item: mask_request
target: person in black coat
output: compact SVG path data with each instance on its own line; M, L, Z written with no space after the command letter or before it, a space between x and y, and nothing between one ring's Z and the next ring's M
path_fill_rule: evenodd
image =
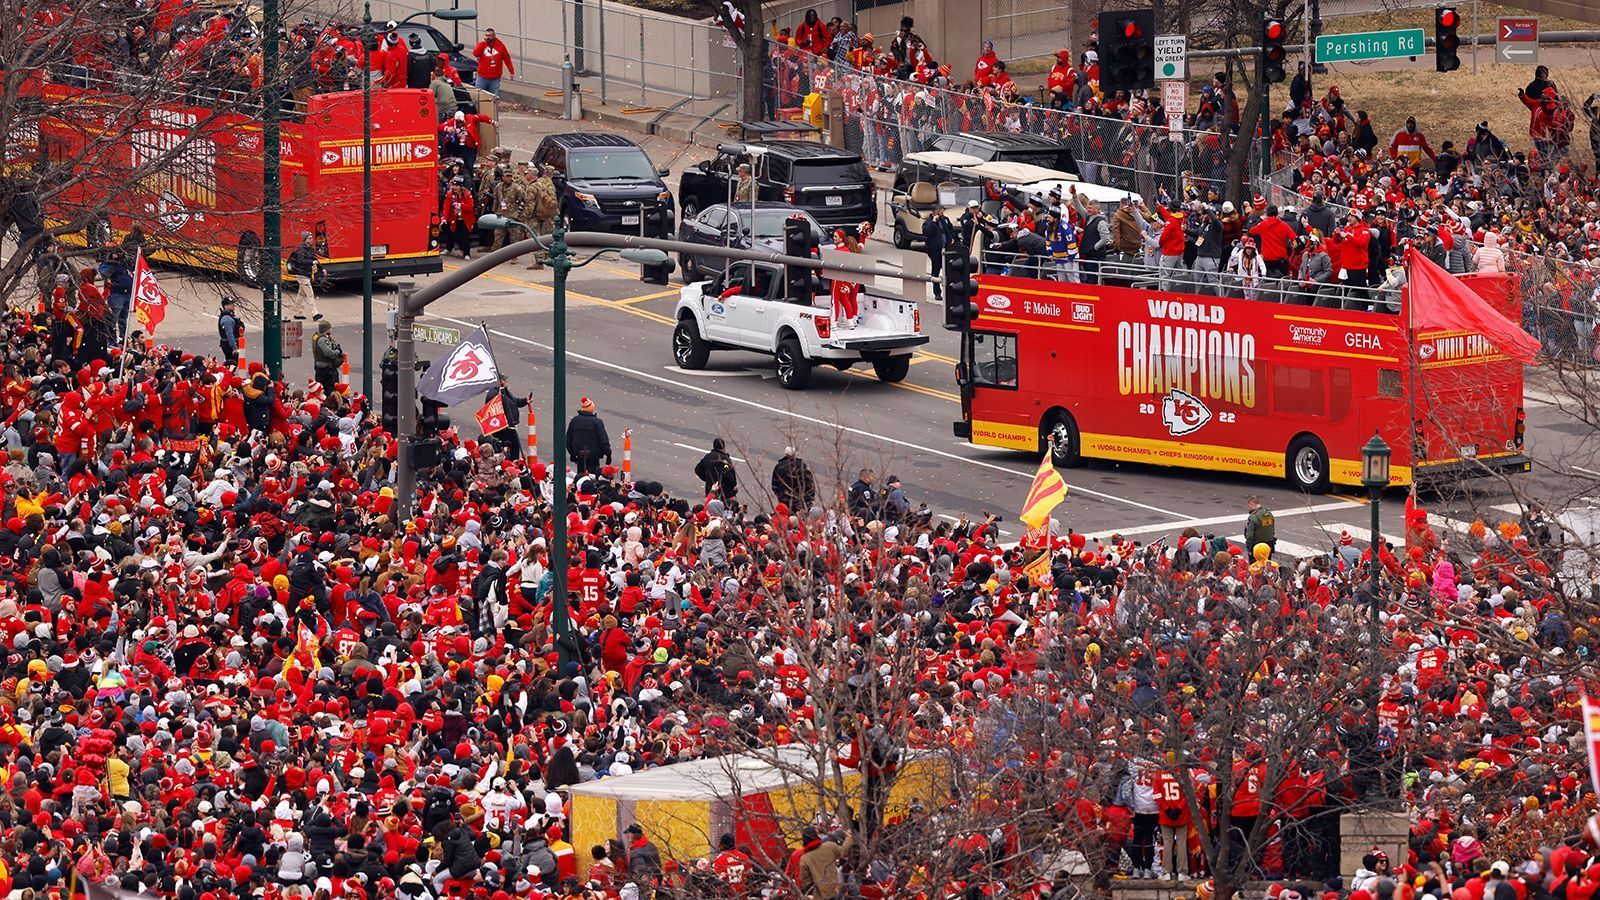
M735 499L738 489L737 476L731 456L726 452L724 438L714 438L712 449L695 465L695 475L701 480L708 495L713 494L725 500Z
M580 411L568 423L566 435L566 451L578 474L599 474L602 457L606 465L610 465L613 457L611 445L603 421L598 417L596 407L592 400L586 397L580 400Z
M930 275L934 278L933 291L936 300L942 300L942 283L940 279L942 268L942 261L945 249L958 243L959 235L954 225L946 215L946 211L944 205L937 205L923 222L922 232L925 239L925 249L930 261Z
M497 391L509 423L507 427L493 433L491 437L495 444L504 452L508 459L521 459L523 454L521 437L518 425L522 417L518 412L529 405L531 397L517 397L511 393L505 374L500 374ZM495 393L491 393L487 399L492 400Z
M775 501L786 505L791 512L802 513L810 509L816 500L816 489L814 476L811 469L797 454L794 448L787 447L783 456L774 467L771 480L771 485Z

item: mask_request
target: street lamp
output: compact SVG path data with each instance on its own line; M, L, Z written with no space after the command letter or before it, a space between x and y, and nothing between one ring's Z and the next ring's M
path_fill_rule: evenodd
M1382 564L1380 558L1381 533L1380 516L1382 491L1389 485L1391 449L1376 431L1362 449L1361 483L1367 488L1371 513L1370 579L1368 587L1370 604L1369 635L1372 658L1370 675L1373 687L1371 700L1372 738L1375 752L1380 733L1379 707L1381 700L1381 639L1380 616L1383 593L1381 589ZM1378 759L1380 786L1384 780L1384 769L1381 759Z
M565 641L570 631L570 611L567 592L568 550L567 526L566 415L566 281L571 270L588 264L617 248L602 249L582 261L575 262L565 240L565 228L558 217L549 244L526 223L494 214L478 216L478 222L490 230L514 227L522 228L548 253L554 274L553 291L554 306L552 330L553 408L555 458L553 467L552 504L553 534L551 563L552 583L552 629L555 634L559 665L564 669L569 656ZM658 249L625 248L618 251L622 259L645 266L667 262L668 254Z
M361 35L362 49L363 132L362 137L363 159L363 326L362 334L363 350L363 393L368 397L373 396L373 303L372 218L372 169L371 46L374 36L372 27L371 0L365 0ZM403 21L408 22L419 17L428 16L448 21L476 19L477 11L470 9L424 10L406 17Z

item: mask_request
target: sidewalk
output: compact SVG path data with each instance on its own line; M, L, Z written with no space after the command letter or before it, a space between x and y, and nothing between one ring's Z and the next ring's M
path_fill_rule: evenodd
M638 134L658 135L683 144L700 143L705 146L715 146L725 134L717 122L737 122L737 98L696 100L646 89L641 102L639 90L630 86L625 97L612 95L609 103L601 103L598 91L598 74L575 78L581 98L583 120ZM556 117L563 117L563 98L560 84L539 81L502 81L500 98L527 109Z

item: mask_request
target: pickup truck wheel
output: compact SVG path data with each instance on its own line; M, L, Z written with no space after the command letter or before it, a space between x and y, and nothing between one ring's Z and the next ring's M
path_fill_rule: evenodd
M811 376L812 367L810 361L805 358L799 341L791 336L781 341L777 349L775 365L777 378L782 387L789 390L801 390L808 386Z
M704 369L709 358L710 346L702 337L694 318L685 318L680 320L673 333L673 351L675 360L680 368L691 370Z
M893 234L893 243L896 248L902 250L907 250L911 248L912 244L912 239L906 226L902 222L897 219L894 225Z
M896 383L904 380L908 374L911 359L911 355L901 355L873 361L874 372L880 381L886 383Z

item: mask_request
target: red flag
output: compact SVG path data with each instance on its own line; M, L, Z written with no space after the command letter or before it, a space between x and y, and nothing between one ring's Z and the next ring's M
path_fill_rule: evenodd
M1538 341L1508 319L1465 284L1412 247L1407 254L1410 328L1415 329L1471 330L1480 334L1505 354L1524 363L1533 363L1540 348Z
M1591 772L1591 782L1598 796L1600 796L1600 706L1585 692L1582 698L1582 710L1585 735L1586 752Z
M164 319L169 301L143 256L142 249L137 254L133 282L133 303L132 308L140 329L148 336L152 336L156 328Z
M493 398L477 411L476 418L481 430L484 435L489 435L505 428L510 424L503 405L501 396L497 393Z

